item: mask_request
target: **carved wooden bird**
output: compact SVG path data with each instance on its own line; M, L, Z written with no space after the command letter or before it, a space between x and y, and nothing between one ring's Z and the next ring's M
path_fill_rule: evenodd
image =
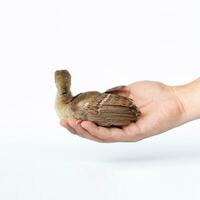
M85 121L85 120L93 122L100 126L108 127L115 126L117 127L124 126L137 121L141 114L139 110L134 104L132 99L114 94L117 90L121 89L119 87L113 88L102 93L96 91L92 91L83 93L73 96L71 92L71 77L70 73L66 70L59 70L55 72L55 81L57 89L57 94L56 99L55 106L58 116L62 119L73 118Z

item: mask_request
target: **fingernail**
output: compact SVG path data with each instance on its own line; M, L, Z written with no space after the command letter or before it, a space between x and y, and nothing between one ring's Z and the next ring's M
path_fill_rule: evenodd
M80 123L83 121L79 120L76 120L76 125L82 124Z
M60 123L60 125L66 127L67 126L67 122L63 120L61 120Z

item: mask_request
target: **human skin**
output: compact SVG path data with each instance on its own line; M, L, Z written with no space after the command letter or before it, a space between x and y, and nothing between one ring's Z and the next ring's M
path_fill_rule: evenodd
M87 121L83 121L72 119L64 119L60 121L60 124L74 134L94 141L107 143L110 142L134 142L159 134L193 120L200 118L200 78L192 82L184 85L178 86L168 86L162 83L158 82L148 81L144 81L133 83L127 86L121 91L117 94L131 98L139 108L142 114L140 118L137 122L121 128L107 128L98 126L91 122Z

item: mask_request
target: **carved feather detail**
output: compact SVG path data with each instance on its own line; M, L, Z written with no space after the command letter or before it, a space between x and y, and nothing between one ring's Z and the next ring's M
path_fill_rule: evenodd
M111 126L124 126L129 124L133 122L136 122L140 115L140 112L134 104L133 101L128 98L121 96L113 94L87 92L77 96L70 104L70 107L73 113L73 117L77 119L84 120L88 120L94 122L99 125L108 127Z
M117 87L106 91L106 93L102 93L94 91L90 92L81 93L75 96L69 96L68 102L67 104L62 102L62 107L60 102L58 100L58 96L56 102L57 112L63 114L60 114L61 118L72 117L81 120L86 120L94 122L98 125L107 127L114 126L124 126L137 121L141 114L139 110L135 105L132 99L122 96L115 94L116 90L122 89L121 87ZM64 92L71 95L71 90ZM61 109L65 107L65 110ZM70 87L65 88L71 88Z

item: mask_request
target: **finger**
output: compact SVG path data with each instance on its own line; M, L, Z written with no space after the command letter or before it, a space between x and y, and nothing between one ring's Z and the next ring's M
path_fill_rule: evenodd
M117 93L122 92L125 88L127 86L122 85L121 86L117 86L109 89L104 92L106 93Z
M60 121L60 125L66 128L67 122L67 120L65 119L61 119Z
M126 141L127 139L126 134L124 134L123 130L118 128L107 128L95 125L94 123L87 121L85 121L81 123L81 126L85 129L92 135L101 139L107 142L115 142Z
M88 131L84 129L81 125L81 121L79 120L69 120L68 122L70 126L74 129L79 136L84 138L98 142L102 142L100 143L104 142L103 140L88 133Z
M78 133L74 130L76 129L74 129L70 126L66 120L61 120L60 123L64 128L69 129L67 130L73 134L77 134Z
M119 86L106 90L105 93L116 94L124 96L128 96L129 95L129 91L127 87L123 85L121 86Z

